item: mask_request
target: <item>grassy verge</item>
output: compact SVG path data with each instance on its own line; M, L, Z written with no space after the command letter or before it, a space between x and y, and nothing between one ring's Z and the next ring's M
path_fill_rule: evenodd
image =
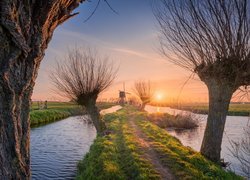
M230 104L229 108L228 115L233 116L249 116L250 114L250 104ZM182 110L190 111L195 113L204 114L208 114L208 104L202 103L200 104L185 104L180 107L172 106L172 108L176 108Z
M141 149L138 144L133 132L128 128L128 124L126 122L126 115L124 110L119 111L110 115L105 115L105 120L109 129L112 133L104 137L97 137L94 143L91 147L89 152L81 162L79 163L77 179L87 180L88 179L101 179L99 180L114 179L118 180L121 179L159 179L159 176L148 161L142 158Z
M224 171L221 167L204 158L200 153L196 152L190 148L183 146L179 140L169 135L166 131L151 123L143 121L137 121L138 125L142 128L144 132L154 143L154 148L161 158L162 163L169 167L174 173L178 178L185 179L244 179L237 176L233 173Z
M107 109L118 104L115 103L109 102L98 102L97 105L99 109Z
M30 116L31 126L34 126L40 124L47 123L63 119L73 115L78 115L82 114L82 112L80 108L75 107L75 108L52 109L38 110L32 111L30 112Z
M157 125L162 128L167 128L186 129L190 129L195 128L199 126L199 122L197 118L198 117L192 116L192 113L184 114L171 115L167 113L152 113L148 115L148 119L153 123Z
M128 119L133 118L133 119L137 125L153 144L153 148L157 153L162 164L170 168L175 176L180 179L242 179L241 177L237 176L231 172L227 172L217 165L206 159L197 152L193 151L191 148L185 147L175 138L171 136L165 131L147 120L147 113L138 111L134 108L130 106L126 106L121 110L112 114L103 116L111 133L109 135L102 137L97 137L89 152L81 162L79 163L77 179L160 179L159 175L150 162L143 157L143 149L137 139L133 129L129 126Z
M31 126L35 126L39 124L42 124L51 122L59 120L75 115L79 115L83 114L83 112L82 108L77 105L73 103L67 102L48 102L48 108L46 109L38 110L35 103L32 104L32 109L30 113L30 116ZM113 106L115 104L109 103L98 103L97 106L101 109L105 109Z

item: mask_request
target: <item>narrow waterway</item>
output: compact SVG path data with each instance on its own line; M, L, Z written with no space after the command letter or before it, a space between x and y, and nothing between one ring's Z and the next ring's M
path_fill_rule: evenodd
M31 129L31 161L32 179L37 180L61 180L72 179L76 176L77 168L77 164L84 156L88 151L96 136L96 131L93 125L89 124L83 119L88 116L73 116L75 117L70 117L63 120ZM121 108L120 106L116 106L100 112L103 114L115 112Z
M231 151L230 153L230 149L232 149L230 142L233 141L238 141L242 138L244 127L246 127L248 123L249 119L248 117L240 116L227 116L222 144L222 147L221 156L225 161L230 163L230 166L228 168L240 175L243 175L240 165L238 161L235 157L233 157ZM181 130L167 129L168 133L176 137L181 141L183 145L192 147L194 149L198 151L200 150L201 145L207 121L207 115L204 115L191 113L192 115L199 119L199 127L194 129L185 130ZM180 113L189 113L191 112L174 109L167 107L162 107L146 106L145 110L150 113L160 112L172 114L172 115Z

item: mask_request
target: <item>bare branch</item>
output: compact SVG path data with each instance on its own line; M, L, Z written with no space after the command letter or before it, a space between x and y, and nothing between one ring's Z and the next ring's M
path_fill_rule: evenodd
M250 93L249 95L250 91L250 86L243 86L239 88L236 92L232 98L232 99L236 100L240 102L241 101L250 101Z
M240 163L240 167L246 178L250 179L250 124L248 124L244 130L243 135L240 141L234 141L230 140L230 142L231 148L229 149L231 153L232 156L236 158L239 162Z
M160 42L162 54L168 57L170 61L179 66L190 70L193 72L197 72L202 80L207 76L215 76L219 78L223 78L225 77L233 83L237 87L250 84L250 59L249 55L250 51L250 6L248 0L236 1L227 0L223 1L219 0L206 0L202 1L198 0L182 0L178 1L172 0L159 0L154 4L153 8L155 16L159 24L160 32Z
M97 4L95 8L92 12L86 19L85 21L84 19L84 23L88 21L94 14L98 8L100 4L100 1L102 0L98 0Z
M67 97L73 100L79 104L85 106L89 103L89 99L96 99L100 93L109 87L112 83L116 76L117 71L108 59L109 58L100 58L97 52L90 49L81 50L76 48L69 51L64 63L58 61L57 66L53 72L52 72L50 77L54 85L57 90L57 93L64 97Z
M94 15L98 8L100 4L101 0L98 0L97 4L92 12L86 19L85 21L84 19L84 24L86 22ZM104 1L108 6L111 10L113 12L118 15L119 14L110 4L107 0L104 0Z
M153 95L153 91L150 81L149 81L139 80L141 81L136 81L134 84L134 88L133 90L135 93L140 99L142 103L142 109L144 109L145 105L151 102Z
M100 118L100 114L98 109L96 106L96 102L98 95L110 86L113 82L116 76L117 71L107 57L99 57L97 52L92 50L89 48L83 49L79 49L75 48L75 49L69 51L67 56L64 62L58 62L55 70L51 73L50 77L56 89L56 93L64 97L68 97L70 99L74 101L78 104L86 108L87 113L92 117L87 119L94 124L94 125L98 133L103 135L103 133L106 128L104 121Z
M201 148L201 154L213 161L220 162L220 157L221 145L226 118L230 101L234 92L241 87L250 85L250 1L248 0L164 0L155 1L153 8L155 16L158 22L161 36L159 37L162 54L167 57L173 63L179 66L187 69L197 74L201 80L205 83L208 88L209 94L209 106L208 119L204 136ZM250 89L246 88L247 92Z
M119 13L112 7L108 1L109 0L104 0L108 6L111 10L112 11L116 14L118 15Z

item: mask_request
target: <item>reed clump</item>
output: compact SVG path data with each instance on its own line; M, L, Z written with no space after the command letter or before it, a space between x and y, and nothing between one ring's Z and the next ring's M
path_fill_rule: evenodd
M174 115L171 115L167 113L152 113L154 114L149 114L148 117L150 121L162 128L167 128L186 129L190 129L197 128L199 125L199 118L191 113L182 113Z

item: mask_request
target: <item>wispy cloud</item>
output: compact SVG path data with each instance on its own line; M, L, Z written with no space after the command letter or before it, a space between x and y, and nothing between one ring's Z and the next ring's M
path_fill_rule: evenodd
M124 53L132 55L135 55L143 58L147 58L148 60L148 56L147 56L143 53L142 53L132 50L124 48L113 48L112 50Z
M60 28L56 33L56 38L60 39L61 41L70 42L69 45L69 47L78 45L80 46L84 45L83 46L97 47L99 49L106 49L111 47L115 47L115 45L110 42L105 41L100 38L87 34L83 32L78 32L72 31L64 28ZM76 42L74 43L72 45L72 42Z
M156 60L162 62L167 62L164 59L159 57L158 55L154 54L151 53L151 54L146 53L133 50L126 48L111 48L111 50L118 52L120 52L126 54L135 56L145 59L150 60L154 60L154 61Z
M157 60L163 62L163 61L167 62L157 54L153 53L148 53L142 52L132 49L122 47L116 43L104 41L98 38L82 33L72 31L64 29L60 29L57 33L59 34L58 36L67 38L68 39L74 39L81 42L86 45L90 45L95 47L99 47L99 48L113 51L135 56L139 57L143 59L152 60Z

